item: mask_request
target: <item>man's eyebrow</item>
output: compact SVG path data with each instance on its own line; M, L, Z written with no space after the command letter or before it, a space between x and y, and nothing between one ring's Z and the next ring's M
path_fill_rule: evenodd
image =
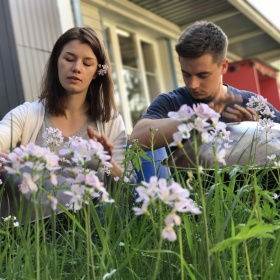
M211 72L209 71L204 71L202 72L197 73L194 75L203 75L208 74ZM190 73L182 69L181 68L181 72L186 74L190 74Z

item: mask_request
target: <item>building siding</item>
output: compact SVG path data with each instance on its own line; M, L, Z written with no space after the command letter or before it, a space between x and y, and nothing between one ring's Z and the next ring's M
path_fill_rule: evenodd
M102 29L99 12L99 9L93 6L83 2L81 2L81 8L83 23L84 26L90 27L94 29L97 33L99 37L99 38L103 38L102 35Z
M61 34L58 9L56 4L56 0L30 0L26 1L18 0L9 0L16 45L17 52L19 60L19 64L24 93L24 99L27 101L33 101L37 99L40 93L40 84L44 69L48 58L54 43Z
M16 106L24 101L23 89L20 77L20 74L14 35L12 23L9 6L7 1L0 1L0 32L1 36L0 51L0 112L0 119L10 110Z

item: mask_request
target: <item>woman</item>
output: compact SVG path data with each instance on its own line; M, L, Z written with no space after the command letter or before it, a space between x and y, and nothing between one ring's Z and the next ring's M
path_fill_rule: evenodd
M60 36L54 46L47 64L42 83L42 90L38 101L31 103L27 102L17 107L8 113L0 123L0 156L5 156L10 148L15 148L18 144L25 145L31 142L41 146L46 146L45 139L41 136L47 128L53 127L59 129L64 137L64 142L68 141L69 137L78 136L84 139L91 139L99 141L111 157L110 162L112 166L111 171L112 176L121 176L124 172L121 164L124 158L124 154L127 144L127 133L121 116L117 113L114 98L114 92L108 57L104 48L95 31L87 27L70 29ZM62 147L58 147L54 150L57 152Z

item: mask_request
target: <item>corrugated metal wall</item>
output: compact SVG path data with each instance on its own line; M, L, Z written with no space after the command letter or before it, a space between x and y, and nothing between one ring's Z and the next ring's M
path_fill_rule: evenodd
M24 92L24 97L26 101L33 101L37 99L40 92L40 83L43 71L50 52L56 40L61 34L58 9L56 4L56 0L9 0L14 32L15 34L16 47L19 59L20 70Z
M0 1L0 32L1 36L0 41L0 118L2 118L6 113L17 105L24 101L22 84L21 83L19 67L16 48L11 18L9 10L9 6L7 0L3 1Z

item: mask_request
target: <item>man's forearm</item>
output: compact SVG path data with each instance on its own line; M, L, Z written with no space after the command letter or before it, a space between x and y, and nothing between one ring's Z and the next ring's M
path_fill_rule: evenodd
M143 119L138 122L134 128L131 134L130 139L131 144L133 140L138 139L139 143L143 145L143 150L150 150L152 145L154 149L157 149L167 145L173 141L173 133L178 131L178 126L181 122L168 118L163 119ZM152 144L152 134L154 139Z

